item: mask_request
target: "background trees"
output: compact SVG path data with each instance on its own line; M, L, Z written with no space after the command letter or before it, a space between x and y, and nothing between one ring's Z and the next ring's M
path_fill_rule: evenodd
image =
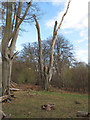
M36 21L36 25L38 33L39 47L37 43L36 43L25 45L22 51L22 54L20 54L19 58L14 61L14 63L15 69L13 66L13 71L17 73L18 77L16 77L16 81L14 75L12 72L12 77L14 81L26 83L28 83L35 80L34 84L35 83L40 85L41 81L43 75L46 80L47 77L47 84L48 84L48 80L53 86L53 84L61 88L63 87L66 88L69 84L72 88L74 81L71 80L75 77L70 74L71 73L77 75L77 74L76 71L81 71L83 69L84 72L84 69L84 68L76 66L73 66L74 57L72 52L73 48L72 45L69 44L67 40L64 39L64 37L60 36L57 37L58 31L67 12L69 7L70 1L69 1L65 14L64 14L58 27L57 26L57 22L56 20L53 33L53 37L52 37L45 41L41 42L40 33L37 20L35 15L33 16L33 15L37 10L36 6L32 5L32 0L28 3L27 2L24 4L21 2L13 2L7 3L9 2L4 3L3 1L2 5L3 7L2 12L3 24L1 28L3 32L2 37L2 76L3 94L9 94L9 90L11 77L12 66L12 62L14 58L17 54L17 52L14 52L15 46L19 32L21 23L23 22L27 22L29 19L29 22L33 21L33 17L34 17L35 21ZM16 71L16 68L18 71L21 70L19 75ZM75 85L76 84L78 83L76 79ZM18 69L18 64L21 67L19 68ZM82 75L78 78L79 81L79 78L82 79L81 77ZM86 75L85 78L83 77L85 80L87 77ZM46 84L46 90L48 87L48 85L47 86ZM31 74L33 74L33 77L31 77ZM25 68L23 71L23 67ZM76 67L78 70L77 69L75 72ZM82 72L84 74L86 73ZM86 83L85 83L86 85L88 84ZM78 89L80 87L79 85ZM67 80L68 77L68 82ZM82 84L84 83L83 81ZM56 40L57 38L57 42Z
M87 87L88 85L88 66L84 63L78 63L75 59L73 47L73 45L69 43L69 41L64 37L60 35L58 35L54 48L53 67L52 72L53 70L53 74L52 79L50 83L53 86L62 89L72 91L82 92L84 93L88 91ZM12 80L18 83L22 83L40 85L40 74L39 70L40 70L38 65L39 59L38 54L39 56L38 51L39 51L38 44L39 43L35 42L31 44L30 43L26 44L23 45L23 48L21 52L18 56L19 57L15 59L13 64L12 75ZM50 37L46 40L43 40L42 43L42 53L43 63L44 67L46 64L48 67L49 63L49 59L51 42L52 42L52 37Z

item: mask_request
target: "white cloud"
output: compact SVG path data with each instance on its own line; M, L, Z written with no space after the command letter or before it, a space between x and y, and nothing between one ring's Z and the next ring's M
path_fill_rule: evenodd
M86 40L82 39L80 40L76 41L79 43L80 43Z
M84 39L88 40L88 33L87 29L85 29L80 32L80 36Z
M52 5L57 6L66 1L64 0L50 0L52 3Z
M70 4L70 5L67 15L66 15L61 27L61 29L65 29L63 30L67 33L65 34L69 33L70 30L71 32L71 28L73 32L75 29L78 33L79 32L81 38L79 38L81 39L76 41L79 43L80 43L84 41L86 41L87 44L88 40L88 1L90 0L72 0ZM66 9L67 5L67 4L69 0L65 0L64 5L64 9L62 11L58 12L58 13L54 18L49 20L48 22L47 20L46 26L49 28L53 27L56 20L58 21L58 24L60 22L63 15ZM79 49L77 50L76 51L76 56L79 61L83 61L87 63L88 63L88 50L83 50ZM68 32L67 30L68 28Z
M80 37L81 37L83 38L77 41L79 43L80 43L84 41L88 42L88 31L86 30L82 30L80 33Z
M72 0L70 6L69 10L68 11L67 15L66 15L62 25L62 29L71 28L78 29L82 29L88 27L88 1L90 0ZM64 14L64 13L66 9L68 0L65 0L64 6L65 5L64 9L58 13L59 14L54 17L54 18L47 22L48 23L50 24L45 24L49 27L50 27L54 25L54 22L49 22L53 20L53 21L57 20L59 23L61 19L63 14Z
M56 20L53 19L49 20L47 23L46 21L46 26L50 28L54 26L55 21Z
M88 50L89 49L85 50L79 49L81 50L77 50L76 53L76 57L78 61L80 61L88 63Z
M71 31L64 31L65 34L69 34L73 32Z

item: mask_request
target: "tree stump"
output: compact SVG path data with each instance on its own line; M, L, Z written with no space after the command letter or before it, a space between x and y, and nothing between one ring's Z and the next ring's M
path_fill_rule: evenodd
M43 104L45 105L41 105L41 109L44 110L48 111L55 110L55 105L53 104Z

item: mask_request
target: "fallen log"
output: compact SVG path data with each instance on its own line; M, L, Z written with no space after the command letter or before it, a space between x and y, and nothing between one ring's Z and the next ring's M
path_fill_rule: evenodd
M55 110L55 105L53 104L44 104L46 105L41 105L41 109L44 110L48 111L53 110Z
M1 96L0 99L0 104L2 102L6 102L9 96L7 95L3 96Z
M10 101L13 99L11 98L15 98L13 94L11 94L9 95L1 96L0 99L0 103Z
M10 83L10 87L12 87L16 88L17 87L17 83L16 83L12 81Z
M0 111L0 119L2 119L6 117L5 113L1 110Z
M10 91L20 91L21 89L14 88L10 88Z

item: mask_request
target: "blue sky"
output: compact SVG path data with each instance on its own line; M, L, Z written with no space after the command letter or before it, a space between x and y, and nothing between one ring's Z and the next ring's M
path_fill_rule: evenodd
M70 43L74 45L75 56L78 61L83 61L87 63L88 63L88 1L90 0L72 0L70 6L70 7L66 16L65 17L60 30L59 30L58 34L62 34L67 39L71 42ZM58 0L58 3L57 0L51 0L47 2L43 2L45 1L38 3L43 13L44 13L41 18L38 22L39 22L41 32L41 36L42 40L44 40L50 36L51 36L53 32L53 27L56 19L57 20L59 24L60 21L62 16L65 11L67 4L68 0ZM35 23L34 23L30 25L24 24L23 25L24 29L25 29L29 32L24 32L20 34L23 36L19 36L17 41L16 48L16 49L20 51L22 48L22 44L30 42L33 42L38 41L37 36L37 31L35 25Z

